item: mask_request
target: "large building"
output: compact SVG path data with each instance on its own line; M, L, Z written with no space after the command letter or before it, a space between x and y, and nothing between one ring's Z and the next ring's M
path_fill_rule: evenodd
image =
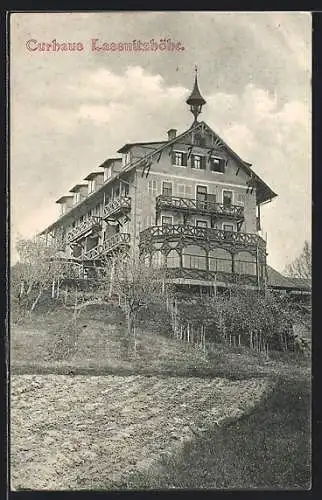
M267 277L266 267L267 247L261 233L260 207L277 196L272 190L252 169L250 163L244 161L203 121L197 121L205 102L199 90L196 72L193 91L186 101L194 118L191 127L179 135L175 129L169 129L166 137L158 142L139 142L126 144L117 151L118 156L108 159L95 171L89 173L84 180L74 186L67 195L57 199L61 212L60 217L42 232L47 238L51 236L63 246L65 255L78 264L86 277L115 253L125 250L138 253L149 263L155 266L166 265L173 281L178 284L194 286L210 286L227 287L235 284L255 288L264 288Z

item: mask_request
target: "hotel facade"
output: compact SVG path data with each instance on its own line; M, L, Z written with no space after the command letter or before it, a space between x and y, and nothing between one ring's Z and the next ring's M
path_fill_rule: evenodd
M181 134L171 128L164 139L157 142L139 142L125 144L117 151L118 155L107 159L96 170L89 173L84 180L70 189L69 194L58 199L56 203L60 206L60 217L40 234L49 242L51 237L59 244L66 259L79 270L79 277L95 278L99 269L121 252L129 252L143 257L148 265L167 267L171 280L179 286L220 287L237 286L264 289L267 281L267 246L261 230L261 206L276 197L275 193L253 170L251 164L241 159L211 128L208 124L197 119L206 103L200 92L196 73L193 91L186 101L194 118L192 126Z

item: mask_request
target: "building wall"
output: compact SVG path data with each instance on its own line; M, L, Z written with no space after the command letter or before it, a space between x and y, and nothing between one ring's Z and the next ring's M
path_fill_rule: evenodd
M139 208L137 212L139 226L145 229L147 220L153 220L155 213L155 198L162 193L163 182L172 183L172 196L196 199L197 185L205 185L209 194L215 194L217 203L223 203L223 190L229 190L233 192L233 204L244 206L245 221L240 229L244 232L256 233L256 191L247 191L247 183L249 176L241 169L236 173L238 169L237 162L232 158L220 153L228 162L226 169L223 174L206 170L196 170L189 165L189 160L187 167L172 165L170 148L165 148L159 161L152 163L148 177L142 176L140 168L137 175L138 181L137 195ZM133 153L136 157L146 154L146 149L135 145ZM183 216L166 211L174 217L174 224L183 223ZM207 154L208 148L194 148L193 153L198 154ZM182 144L172 150L188 151L188 145ZM222 224L231 222L223 220L216 222L216 227L222 228ZM198 215L198 220L203 220Z
M137 249L139 242L139 236L141 231L150 226L161 224L162 216L173 216L173 224L184 224L183 214L166 210L161 212L159 218L156 217L156 199L162 192L163 183L168 182L172 184L172 196L195 199L197 185L207 186L208 194L216 195L216 202L223 203L223 190L227 189L233 192L232 205L244 205L245 221L240 230L249 233L256 233L256 194L254 189L252 193L248 192L247 183L250 177L243 169L238 167L237 161L226 153L221 151L215 154L228 161L224 173L209 171L209 165L206 161L206 170L192 169L189 158L187 166L176 166L172 164L172 150L188 153L189 144L182 143L178 145L174 145L173 149L169 147L164 150L158 161L154 161L150 168L148 176L142 169L142 165L127 175L128 184L128 195L131 199L131 205L130 220L119 228L119 232L127 232L131 234L131 242ZM79 202L76 213L65 218L61 225L66 232L90 214L102 217L104 205L111 201L116 194L125 195L125 185L118 180L106 179L99 194L87 199L86 205ZM98 244L111 237L117 232L117 227L102 221L102 228L97 242L93 240L84 242L85 248L90 249L94 245L93 241ZM133 146L126 158L133 161L156 149L159 145L152 145L147 147L139 146ZM211 216L191 215L188 222L194 225L197 220L204 221L211 227ZM214 227L222 229L224 224L233 225L233 230L237 230L236 223L223 218L215 221ZM207 155L210 147L198 147L194 146L192 154ZM119 161L114 164L119 171L122 167ZM99 176L100 182L103 176Z

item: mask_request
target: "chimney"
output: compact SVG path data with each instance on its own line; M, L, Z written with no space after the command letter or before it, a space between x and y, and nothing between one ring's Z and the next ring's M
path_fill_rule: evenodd
M168 135L168 139L169 141L175 139L176 137L177 130L175 129L169 129L167 133Z

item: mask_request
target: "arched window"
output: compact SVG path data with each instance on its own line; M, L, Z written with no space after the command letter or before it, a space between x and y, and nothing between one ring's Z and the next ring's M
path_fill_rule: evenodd
M164 263L164 257L161 251L159 250L158 250L154 252L152 256L152 267L157 268L161 268Z
M228 273L232 273L232 256L230 252L222 248L217 248L209 251L209 270L212 271L224 272Z
M179 254L175 249L171 250L170 251L167 255L166 261L168 269L169 268L176 268L180 267L180 258Z
M207 270L207 262L206 251L202 248L196 245L189 245L183 249L183 267L193 269L198 269Z
M235 256L234 263L234 269L236 274L256 275L256 256L253 255L246 251L242 251L237 253Z

